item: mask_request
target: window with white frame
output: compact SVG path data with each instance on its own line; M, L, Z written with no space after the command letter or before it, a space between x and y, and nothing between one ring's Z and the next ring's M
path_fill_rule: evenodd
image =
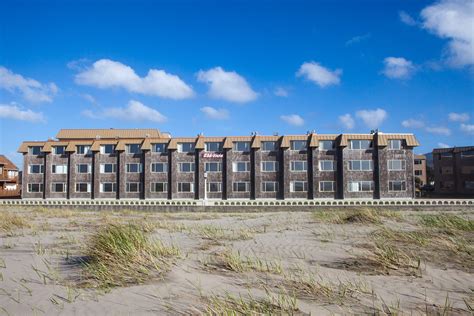
M319 191L322 192L334 192L335 190L335 181L320 181L319 184Z
M168 170L168 163L160 162L156 162L151 164L151 172L154 173L166 173Z
M105 164L100 164L100 173L116 173L116 164L114 163L103 163Z
M152 152L157 153L167 153L167 144L165 143L155 143L153 144L152 145Z
M168 183L166 182L155 182L151 183L151 192L158 193L164 193L168 192Z
M265 141L261 142L261 150L264 151L276 151L277 149L277 142L275 141Z
M40 164L32 164L28 165L28 173L31 174L40 174L44 173L44 165Z
M250 151L250 142L244 141L235 141L237 142L233 142L233 151L242 152L246 152Z
M261 168L262 172L274 172L278 171L278 161L262 161L261 164Z
M400 150L402 147L402 140L398 139L392 139L388 140L388 148L392 150Z
M190 193L194 192L194 184L190 182L179 182L178 185L178 192L185 193Z
M363 150L370 149L372 146L372 142L369 140L349 140L349 148L355 150Z
M129 173L138 173L142 172L142 164L140 163L127 163L126 166L126 172Z
M320 140L319 143L319 150L333 150L334 148L334 141L332 140Z
M182 163L178 163L178 171L182 173L190 173L195 171L195 163L191 162L184 162Z
M80 193L90 193L91 191L91 183L87 182L77 182L75 186L75 192Z
M388 170L391 171L402 171L406 169L406 161L404 160L388 160Z
M116 192L116 183L114 182L102 182L104 183L100 183L100 192L105 193L111 193Z
M371 160L351 160L347 163L349 163L349 170L354 171L372 171L373 167L373 161Z
M303 172L307 171L307 161L291 161L290 164L290 170L294 172Z
M278 191L279 183L274 181L265 181L263 182L262 183L262 192L276 192Z
M77 146L76 147L76 153L78 154L85 155L89 155L90 153L91 146L87 145L79 145Z
M62 193L66 192L66 183L62 182L53 182L51 185L51 192L56 193Z
M76 164L76 173L86 174L91 173L91 164Z
M389 191L405 191L406 189L406 181L396 180L392 180L390 181L389 182Z
M220 162L206 162L205 165L205 172L221 172L222 170L222 163Z
M349 182L349 191L352 192L366 192L373 191L374 182L372 181L353 181Z
M115 152L115 145L111 144L100 145L100 153L103 154L114 154Z
M319 170L322 171L333 171L335 170L334 165L334 160L320 160L319 163Z
M307 147L307 141L305 140L294 140L290 141L290 149L294 151L306 151Z
M290 184L290 192L307 192L308 190L308 185L307 181L291 181Z
M233 162L232 165L232 171L235 172L249 172L250 170L250 162L244 161L239 161L237 162Z
M422 176L423 173L422 170L415 170L414 172L415 176Z
M191 142L186 142L184 143L178 143L177 147L178 151L178 152L183 153L190 153L194 152L195 146L195 144Z
M127 144L126 147L126 153L129 154L140 154L141 152L141 145L139 144Z
M53 146L53 154L58 155L64 155L66 151L66 146Z
M233 182L233 191L236 192L249 192L250 190L250 182Z
M205 145L205 151L208 152L221 152L222 150L222 142L206 142Z
M52 173L55 174L67 174L67 165L65 164L57 164L59 165L54 164L53 166L52 164Z
M126 182L126 192L133 193L137 193L141 191L141 183L139 182Z
M31 193L42 193L43 191L43 184L39 183L29 183L27 187L28 192Z
M207 192L218 193L222 192L222 183L220 182L208 182L207 185Z
M29 154L34 155L38 155L42 154L42 146L31 146L28 148Z

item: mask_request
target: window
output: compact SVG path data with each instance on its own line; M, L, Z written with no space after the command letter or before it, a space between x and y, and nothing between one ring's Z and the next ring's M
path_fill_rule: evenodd
M178 143L178 152L186 153L190 153L194 152L195 144L193 143Z
M91 173L91 164L77 164L76 167L76 172L79 173Z
M111 144L107 144L105 145L101 145L100 148L100 153L103 154L114 154L115 152L115 145Z
M168 163L152 163L151 166L151 172L154 173L166 173L168 170Z
M208 152L221 152L222 150L222 143L220 142L206 142L205 145L205 151Z
M233 145L233 150L235 151L242 152L246 152L250 151L250 142L238 141L240 142L234 142Z
M279 183L277 182L269 181L267 182L262 182L262 192L276 192L278 191Z
M335 190L335 182L333 181L320 181L319 184L319 191L322 192L334 192Z
M319 163L319 170L322 171L334 171L334 161L332 160L320 160Z
M402 141L398 139L394 139L392 140L388 140L388 148L392 150L400 150L402 147Z
M116 164L109 163L107 164L100 164L100 173L115 173L116 171Z
M64 165L52 165L52 173L55 174L67 174L67 165L63 164Z
M372 160L353 160L349 161L349 170L354 171L372 171Z
M262 172L275 172L279 169L278 168L279 165L277 161L263 161L262 160L261 165Z
M304 151L306 150L307 142L306 140L293 140L295 141L290 141L290 149L294 151Z
M294 172L303 172L307 171L307 161L291 161L290 164L290 170Z
M470 150L468 151L462 151L461 154L461 158L465 158L474 157L474 150Z
M464 185L465 189L474 190L474 181L465 181Z
M250 182L233 182L233 191L236 192L249 192L250 190Z
M159 153L166 153L167 151L167 144L163 143L155 143L157 144L152 144L152 152Z
M76 183L75 190L78 193L90 193L91 191L91 184L86 182L82 182L84 183Z
M153 182L155 183L151 183L151 192L160 193L166 193L168 190L168 183L166 182Z
M334 149L334 141L330 140L320 140L319 143L319 150L330 150Z
M53 153L56 155L64 155L65 153L66 146L53 146Z
M420 159L415 159L414 162L415 165L421 165L422 164L422 160Z
M126 153L129 154L140 154L141 152L141 145L139 144L127 144L126 147Z
M404 160L389 160L388 163L388 170L391 171L400 171L405 170L406 166L406 161Z
M371 141L369 140L350 140L350 149L357 150L363 150L370 149L371 147Z
M185 162L187 163L180 163L178 164L178 168L179 172L187 173L194 172L195 170L195 164L190 162Z
M42 150L41 152L42 147L40 146L33 146L29 147L29 154L34 155L38 155L42 154Z
M441 153L439 157L439 159L451 159L452 157L452 153L450 152L444 152L446 153Z
M222 171L222 163L218 162L208 162L206 163L205 164L205 172L218 172Z
M389 181L389 191L405 191L406 189L406 182L404 181Z
M142 164L140 163L130 163L126 164L126 172L129 173L138 173L142 172Z
M100 183L100 192L107 193L111 193L116 192L116 183L108 182L104 182L106 183Z
M349 182L349 191L352 192L366 192L373 191L373 181L355 181L353 182Z
M415 170L414 174L416 175L414 176L422 176L423 173L422 170Z
M33 164L28 166L28 173L31 174L40 174L44 173L44 165L37 164Z
M66 185L65 183L61 183L57 182L59 183L52 183L51 186L51 192L56 193L62 193L66 192Z
M222 192L222 183L220 182L208 182L207 185L207 192L212 192L217 193Z
M250 162L244 162L240 161L242 162L233 162L232 165L232 171L235 172L249 172L250 170Z
M78 145L77 147L76 145L76 150L77 154L87 155L91 154L90 153L91 146L83 145Z
M137 182L127 182L126 185L126 192L133 193L137 193L141 191L141 183Z
M276 143L275 141L263 141L265 142L261 142L261 150L264 151L276 151L277 148Z
M43 184L35 183L29 183L27 189L29 193L42 193L43 191Z
M179 182L178 185L178 192L183 192L183 193L187 192L192 193L190 192L194 192L194 184L190 182Z
M291 182L290 183L290 192L307 192L308 188L308 184L307 181L293 181Z

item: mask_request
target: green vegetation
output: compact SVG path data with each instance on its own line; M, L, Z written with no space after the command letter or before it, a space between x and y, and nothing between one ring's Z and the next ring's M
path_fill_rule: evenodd
M474 231L474 220L471 220L463 218L462 217L450 214L424 214L420 216L420 221L422 225L426 227L433 228L452 230L456 230L467 231L471 232Z

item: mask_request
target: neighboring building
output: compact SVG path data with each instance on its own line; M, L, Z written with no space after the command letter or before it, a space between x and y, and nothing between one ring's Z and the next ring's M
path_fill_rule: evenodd
M435 193L440 194L458 196L456 195L474 197L474 146L469 146L467 147L441 148L433 150L434 173L435 185Z
M335 198L405 198L414 196L413 147L420 145L413 134L387 134L378 132L371 134L315 134L284 136L251 136L207 137L200 135L196 137L174 138L155 129L111 129L79 130L63 129L56 135L57 140L22 143L18 151L24 155L23 198L160 199L203 199L205 189L209 199L285 199L300 198L304 199Z
M427 184L427 172L426 157L423 155L415 155L414 164L414 174L416 179L418 179L418 183L419 187L421 187Z
M19 173L17 166L12 163L8 158L3 155L0 155L0 198L11 198L20 196Z

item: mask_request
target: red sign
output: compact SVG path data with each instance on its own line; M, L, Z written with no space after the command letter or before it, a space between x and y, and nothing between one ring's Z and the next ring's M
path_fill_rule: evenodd
M225 156L221 153L209 152L203 152L202 155L203 158L222 158Z

